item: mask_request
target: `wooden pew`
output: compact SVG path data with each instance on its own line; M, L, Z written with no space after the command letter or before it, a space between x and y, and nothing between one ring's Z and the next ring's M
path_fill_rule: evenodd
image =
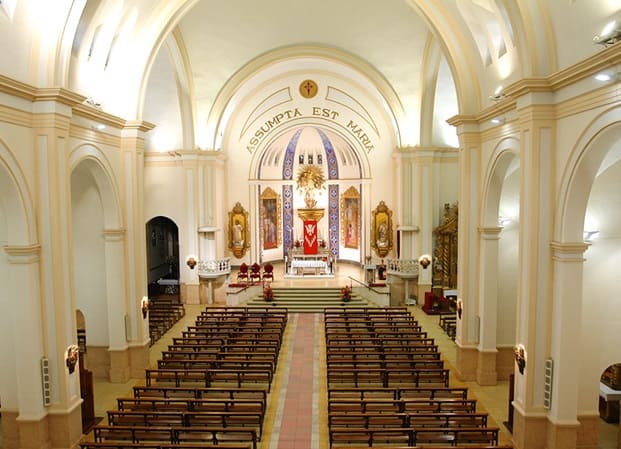
M117 398L117 407L118 411L129 410L156 411L246 411L254 413L265 413L265 401L261 399L241 399L219 398L143 398Z
M196 399L207 398L249 399L261 401L263 410L265 408L267 397L267 390L263 388L227 388L219 387L215 388L205 387L186 387L164 386L133 386L133 393L135 398L151 397L162 398L192 398Z

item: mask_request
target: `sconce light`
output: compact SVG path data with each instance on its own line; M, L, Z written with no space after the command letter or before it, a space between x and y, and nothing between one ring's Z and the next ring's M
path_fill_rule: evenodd
M189 255L186 261L187 266L192 270L193 270L197 263L197 262L194 256L193 255Z
M523 345L522 344L518 344L514 349L514 353L516 362L517 363L520 374L524 374L524 372L526 365L526 360L525 349Z
M419 264L425 269L430 265L431 261L431 259L429 255L425 254L423 255L421 255L418 260Z
M495 117L490 120L491 123L496 124L504 124L506 120L504 117Z
M72 345L68 346L66 351L65 356L66 365L70 374L74 372L78 359L79 353L79 347L73 343Z
M149 300L146 296L142 298L141 303L141 309L143 317L143 319L146 319L148 310L149 308Z
M599 35L594 36L593 43L602 45L606 47L612 45L621 40L621 27L618 26L616 19L607 24Z
M458 297L456 305L457 315L460 320L462 317L463 310L463 306L462 299Z
M583 233L583 240L586 242L591 242L596 236L596 235L601 231L597 230L586 231L586 229Z

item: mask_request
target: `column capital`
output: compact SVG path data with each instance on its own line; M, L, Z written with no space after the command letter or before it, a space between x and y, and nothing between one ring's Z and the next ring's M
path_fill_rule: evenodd
M8 256L9 263L14 264L29 264L38 262L40 258L41 249L41 245L37 244L32 245L16 246L5 246L4 249Z
M574 262L584 262L584 252L588 249L590 245L584 242L563 242L553 241L549 244L552 250L552 258L557 261L569 263Z
M497 240L500 238L500 234L503 229L503 227L478 227L478 231L482 239L487 240Z
M111 241L124 241L127 230L124 228L119 228L117 229L104 229L103 232L104 239L106 242Z

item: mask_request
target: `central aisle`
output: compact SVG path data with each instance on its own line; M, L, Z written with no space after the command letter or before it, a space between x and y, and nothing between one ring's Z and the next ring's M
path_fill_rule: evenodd
M274 392L277 403L270 438L263 442L262 447L277 449L320 449L320 431L319 414L320 380L321 376L319 362L320 358L319 329L320 314L303 313L290 315L288 341L286 347L286 353L279 361L279 365L284 367L281 375L280 382Z

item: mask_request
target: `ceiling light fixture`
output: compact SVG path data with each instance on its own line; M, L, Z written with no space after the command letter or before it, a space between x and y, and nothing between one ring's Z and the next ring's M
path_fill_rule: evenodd
M616 19L607 24L599 35L594 36L593 43L602 45L606 47L612 45L621 40L621 27L618 25Z
M503 117L496 117L489 120L494 124L504 124L505 122L505 118Z
M497 87L493 94L489 96L490 100L497 102L507 97L505 93L503 91L503 87L502 85Z

